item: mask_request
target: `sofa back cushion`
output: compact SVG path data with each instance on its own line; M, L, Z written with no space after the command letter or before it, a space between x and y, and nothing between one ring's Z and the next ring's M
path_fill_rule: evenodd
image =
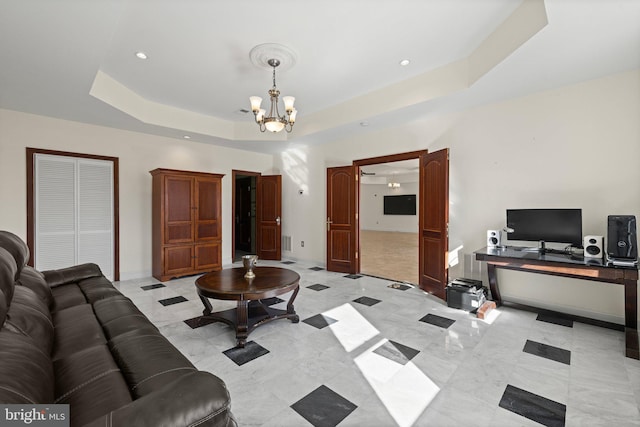
M49 309L43 301L30 289L23 286L15 286L14 293L5 323L4 328L29 337L33 339L33 343L42 352L47 355L51 354L53 345L54 335L54 327Z
M20 272L29 260L30 253L27 245L23 240L14 234L0 229L0 248L3 248L9 252L14 259L17 267L17 270L13 280L17 280Z
M22 270L16 283L16 285L24 286L34 291L41 300L45 303L47 307L51 308L53 299L51 289L46 282L42 273L29 266L25 266Z
M0 247L0 328L4 324L13 295L15 285L14 280L17 269L14 259L8 251Z
M52 360L38 348L30 337L2 328L0 332L0 379L0 402L7 404L21 404L54 403L54 378Z

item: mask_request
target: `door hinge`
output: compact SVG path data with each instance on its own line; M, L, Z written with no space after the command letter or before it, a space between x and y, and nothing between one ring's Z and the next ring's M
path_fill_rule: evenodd
M355 252L355 259L358 259L358 252Z
M359 180L359 175L357 174L355 174L355 181L358 182Z
M356 222L358 219L358 213L356 213L355 216Z

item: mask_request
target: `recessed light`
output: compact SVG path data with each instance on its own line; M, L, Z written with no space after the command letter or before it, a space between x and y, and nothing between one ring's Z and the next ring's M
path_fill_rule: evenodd
M365 121L361 122L360 121L360 126L364 127L369 126L369 123Z
M410 60L408 59L404 59L399 62L399 64L402 66L407 66L410 62Z
M146 54L144 52L140 51L139 51L135 53L135 56L140 59L144 59L143 60L148 58Z
M184 135L183 138L186 139L190 139L192 138L188 135Z

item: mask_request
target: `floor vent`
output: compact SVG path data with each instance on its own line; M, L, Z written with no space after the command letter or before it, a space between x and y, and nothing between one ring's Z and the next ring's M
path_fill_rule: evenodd
M282 250L287 251L291 251L291 236L282 235Z

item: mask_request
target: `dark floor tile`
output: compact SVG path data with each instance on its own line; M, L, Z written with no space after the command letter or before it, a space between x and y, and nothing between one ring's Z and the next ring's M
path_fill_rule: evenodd
M450 327L455 321L455 320L432 314L428 314L419 320L426 323L427 323L446 329Z
M381 300L376 299L364 296L354 300L352 301L368 306L372 306L376 304L381 302Z
M165 287L167 286L161 283L154 283L156 284L144 285L146 286L141 286L141 289L146 290L144 291L149 290L156 289Z
M523 351L527 353L548 359L559 362L565 364L570 365L571 357L571 351L556 347L533 341L527 340L524 347Z
M195 329L215 322L217 321L203 316L199 316L191 319L184 320L184 324L185 323L193 329Z
M364 276L356 274L355 274L351 274L343 276L346 278L354 279L358 279Z
M331 287L321 284L315 284L313 285L307 286L308 289L311 289L317 291L321 291L329 288Z
M560 317L549 314L541 313L537 316L536 320L563 326L573 328L573 320Z
M171 305L187 301L189 300L182 296L176 296L178 297L166 298L168 299L159 300L160 303L165 306Z
M412 286L407 285L400 283L394 283L387 286L390 288L405 291L412 288Z
M403 365L407 363L417 355L420 351L398 343L393 341L387 341L386 343L374 350L374 353L389 359Z
M325 270L324 268L320 267L316 267L318 266L309 268L309 270L317 271L321 271Z
M357 408L357 406L327 387L322 385L290 407L303 417L315 427L335 427Z
M323 315L319 314L303 320L303 322L315 327L318 329L321 329L333 323L338 321L328 316Z
M546 426L553 427L564 427L566 414L566 405L554 401L518 388L508 384L498 406Z
M284 302L286 300L281 299L277 297L270 297L272 298L267 298L260 300L263 305L269 306Z
M280 263L288 265L296 263L293 261L283 261Z
M266 349L253 341L250 341L246 343L244 348L236 347L230 349L223 352L223 353L239 366L243 365L257 358L269 353L269 350Z

